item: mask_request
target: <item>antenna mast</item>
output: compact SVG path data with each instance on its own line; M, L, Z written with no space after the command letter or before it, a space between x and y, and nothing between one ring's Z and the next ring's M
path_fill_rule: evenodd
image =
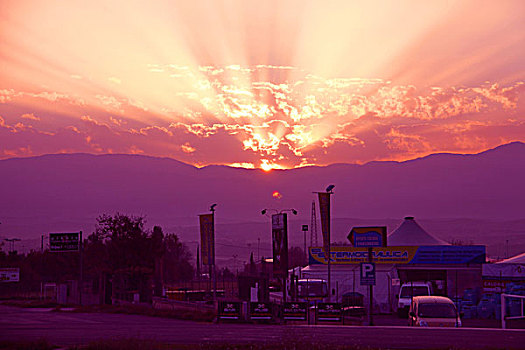
M312 201L311 218L311 223L310 228L311 226L310 235L310 246L313 247L317 247L318 245L317 230L317 219L315 205L315 200Z

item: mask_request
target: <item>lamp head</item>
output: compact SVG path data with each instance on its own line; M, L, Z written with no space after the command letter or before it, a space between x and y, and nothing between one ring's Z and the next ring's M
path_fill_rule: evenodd
M263 209L261 212L261 215L265 215L267 211L267 209Z
M213 211L211 212L215 211L215 206L216 208L217 204L212 204L210 207L210 211Z
M326 192L331 193L332 193L333 189L334 189L335 185L332 184L330 185L326 188Z
M291 210L293 214L293 215L297 215L298 212L296 211L298 210L292 209Z

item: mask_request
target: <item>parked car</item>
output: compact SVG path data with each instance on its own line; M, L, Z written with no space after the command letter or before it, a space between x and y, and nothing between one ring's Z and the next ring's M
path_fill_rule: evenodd
M446 297L438 296L418 296L413 298L409 312L409 326L430 327L461 327L461 316L458 312L452 300Z

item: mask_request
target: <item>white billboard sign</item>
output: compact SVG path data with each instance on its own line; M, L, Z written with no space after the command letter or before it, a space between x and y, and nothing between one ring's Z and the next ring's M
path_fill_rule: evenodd
M20 276L19 268L0 268L0 283L11 282L19 282L19 274Z

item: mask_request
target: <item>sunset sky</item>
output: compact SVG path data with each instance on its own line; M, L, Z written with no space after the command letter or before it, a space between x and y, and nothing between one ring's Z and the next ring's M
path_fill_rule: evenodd
M123 153L170 157L198 166L217 164L268 169L339 163L363 163L375 160L405 160L438 152L475 153L512 141L525 141L525 1L282 1L107 1L0 0L0 159L55 153Z

